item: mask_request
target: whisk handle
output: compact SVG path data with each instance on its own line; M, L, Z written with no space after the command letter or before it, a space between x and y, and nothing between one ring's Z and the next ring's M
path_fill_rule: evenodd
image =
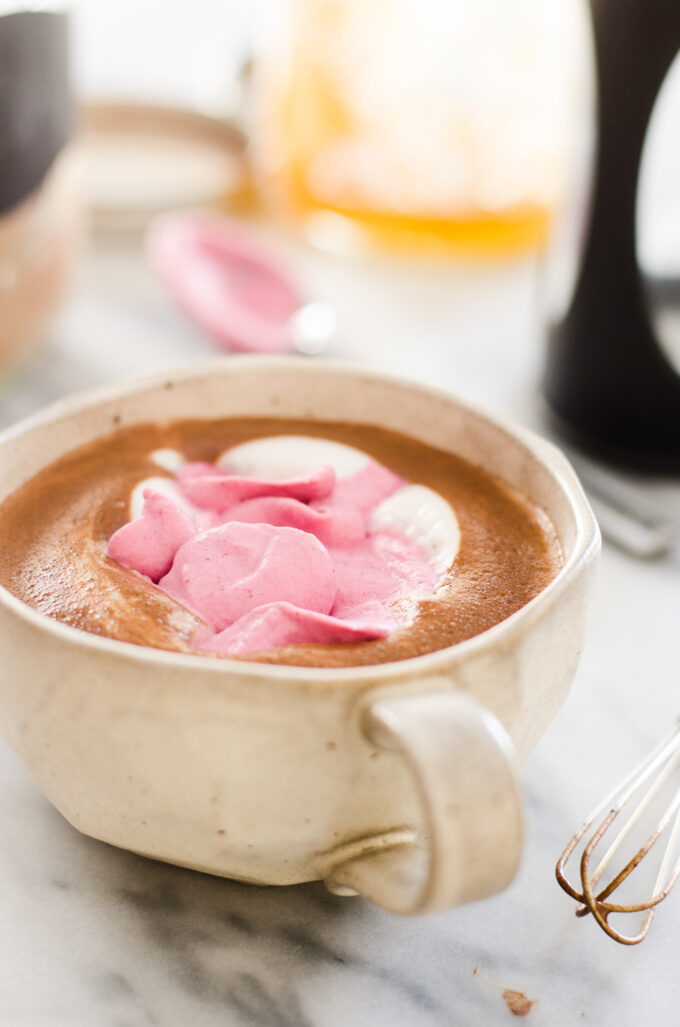
M495 893L509 884L517 871L522 847L522 809L511 741L502 725L486 708L464 692L452 689L447 681L448 687L416 692L371 694L360 711L361 730L372 745L403 754L416 782L422 813L421 845L407 840L352 856L325 875L328 888L339 893L355 892L393 912L409 914L436 912Z

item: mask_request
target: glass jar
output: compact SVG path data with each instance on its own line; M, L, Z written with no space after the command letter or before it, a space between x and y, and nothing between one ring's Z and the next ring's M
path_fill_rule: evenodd
M256 67L254 150L265 195L273 209L297 225L313 241L332 249L379 249L486 256L513 254L543 245L563 197L570 154L584 108L583 86L590 74L589 24L583 0L475 0L373 0L278 0L267 5Z

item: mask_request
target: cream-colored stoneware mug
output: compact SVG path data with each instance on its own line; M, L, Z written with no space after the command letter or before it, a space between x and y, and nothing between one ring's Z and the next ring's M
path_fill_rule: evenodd
M292 360L230 358L145 381L118 385L59 403L0 436L0 500L59 456L122 425L179 418L265 415L374 424L399 431L458 454L518 487L547 511L558 532L564 555L564 568L540 595L500 624L454 647L393 664L342 669L280 667L152 650L80 632L37 613L0 588L0 728L41 789L73 825L90 836L158 859L258 884L289 884L321 878L337 893L358 892L394 912L415 913L438 910L493 893L513 879L522 849L521 805L513 764L533 746L560 704L572 680L580 650L599 543L598 528L573 472L556 448L523 430L502 425L444 394L348 367Z

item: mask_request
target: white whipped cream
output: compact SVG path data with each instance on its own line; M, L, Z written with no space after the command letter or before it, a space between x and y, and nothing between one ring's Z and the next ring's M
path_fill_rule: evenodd
M197 513L195 509L182 494L178 488L173 478L159 476L146 478L139 482L132 490L129 503L130 519L134 520L141 516L144 503L144 491L150 489L169 498L178 505L194 520Z
M416 545L426 556L436 571L441 575L453 564L460 545L460 531L457 518L450 504L439 494L424 485L406 485L377 505L372 512L368 525L369 533L383 531L404 536Z
M186 463L186 459L180 451L170 448L162 448L152 452L149 457L150 460L171 473L176 473Z
M283 435L253 440L224 451L217 460L218 467L235 474L276 480L301 476L312 472L324 464L332 466L338 479L346 478L359 471L370 461L368 455L355 448L330 440L307 436Z

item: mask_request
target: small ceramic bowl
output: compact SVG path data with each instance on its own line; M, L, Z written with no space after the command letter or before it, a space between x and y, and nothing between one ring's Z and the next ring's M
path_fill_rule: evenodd
M500 423L446 394L353 368L294 359L228 358L140 382L127 383L63 401L0 436L0 500L58 457L123 425L179 418L265 416L366 423L400 431L461 456L522 490L548 513L558 533L565 564L552 582L518 612L474 638L437 652L386 665L329 670L276 666L152 650L84 633L39 614L0 587L0 640L5 668L0 680L0 729L43 792L76 828L95 838L161 860L258 884L290 884L321 878L337 893L358 892L392 911L412 913L442 909L496 892L513 878L522 848L521 803L513 766L538 739L568 691L581 649L599 545L598 528L573 471L556 448L526 431Z

